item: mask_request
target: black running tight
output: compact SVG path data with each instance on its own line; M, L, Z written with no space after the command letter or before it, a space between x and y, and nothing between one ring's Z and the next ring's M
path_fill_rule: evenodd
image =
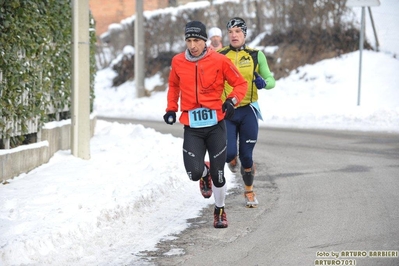
M189 178L194 181L198 181L202 176L204 169L204 162L206 153L208 150L210 165L210 172L213 182L216 187L222 187L225 183L224 168L226 157L227 140L226 133L226 128L224 120L221 120L217 125L204 128L191 128L187 126L184 127L183 155L184 165Z

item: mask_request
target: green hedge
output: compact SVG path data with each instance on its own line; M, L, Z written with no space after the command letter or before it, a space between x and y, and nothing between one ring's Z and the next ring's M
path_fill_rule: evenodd
M6 121L22 121L21 126L22 133L26 133L27 129L24 125L27 121L39 118L38 124L39 128L50 119L48 114L50 105L54 107L56 112L61 112L71 105L70 97L71 93L72 35L72 6L70 0L0 0L0 120L0 133L3 139L10 138L11 129L6 129ZM94 21L90 14L90 35L91 39L90 58L90 70L91 112L94 98L94 76L96 71L95 62L95 46L96 40L94 28Z

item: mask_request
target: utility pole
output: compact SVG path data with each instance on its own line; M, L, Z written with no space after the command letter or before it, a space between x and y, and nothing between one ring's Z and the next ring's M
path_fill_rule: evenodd
M72 81L71 110L72 114L71 125L71 149L73 155L83 159L90 159L90 49L89 26L89 0L73 0L72 3L72 55Z
M145 50L144 29L143 24L144 20L143 15L143 0L136 0L136 13L134 25L134 45L135 49L134 62L134 70L135 84L137 92L137 96L140 98L145 96L144 78L145 64Z

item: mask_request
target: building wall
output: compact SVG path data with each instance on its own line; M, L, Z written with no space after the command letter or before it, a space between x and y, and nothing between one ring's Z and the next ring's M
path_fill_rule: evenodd
M95 21L96 21L96 35L99 36L108 30L108 26L113 23L120 23L124 19L130 17L135 14L136 0L89 0L89 6ZM169 6L169 0L145 0L142 8L146 11L149 10L153 10L161 8L165 8Z

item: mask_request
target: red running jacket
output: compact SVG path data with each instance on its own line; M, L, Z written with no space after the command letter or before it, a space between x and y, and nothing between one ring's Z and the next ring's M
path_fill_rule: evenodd
M188 61L185 57L185 51L174 56L172 60L169 78L169 87L167 95L167 105L166 112L171 111L178 112L178 102L180 96L180 111L182 112L179 121L185 125L189 125L188 111L201 107L210 108L208 109L216 110L218 122L224 118L222 107L223 102L221 98L224 91L224 85L226 80L234 89L227 95L227 98L235 98L237 106L245 95L247 90L247 82L242 76L230 59L225 56L214 51L208 48L206 55L202 58L195 62Z

